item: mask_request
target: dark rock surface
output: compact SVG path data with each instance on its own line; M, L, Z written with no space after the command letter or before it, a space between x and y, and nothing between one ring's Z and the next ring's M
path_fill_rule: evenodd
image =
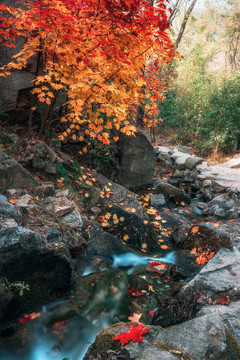
M14 159L7 155L3 152L0 149L0 186L1 190L11 189L14 188L20 188L24 186L26 186L30 188L37 186L38 184L37 180L25 169Z
M117 176L117 182L123 185L129 189L134 188L138 188L147 185L152 184L153 180L154 171L156 160L154 149L151 144L146 137L141 131L137 131L136 136L132 137L121 134L120 136L119 145L121 154L120 167L119 172Z

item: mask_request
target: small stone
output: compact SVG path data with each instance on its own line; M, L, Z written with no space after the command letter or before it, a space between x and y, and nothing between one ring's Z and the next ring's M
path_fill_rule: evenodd
M162 194L155 194L150 197L150 200L151 206L156 207L161 207L166 205L166 200L164 195Z
M151 273L155 273L159 275L164 275L167 271L167 267L164 263L164 266L160 261L158 265L151 265L159 262L157 261L151 260L153 261L148 262L146 266L145 270Z
M186 169L186 165L185 164L186 158L184 157L178 157L175 161L175 165L178 170L184 170Z
M203 187L209 187L211 184L212 183L211 180L204 180L203 183Z

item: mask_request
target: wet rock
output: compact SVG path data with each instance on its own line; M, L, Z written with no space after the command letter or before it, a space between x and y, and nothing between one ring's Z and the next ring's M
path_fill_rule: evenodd
M114 254L120 253L129 252L130 250L120 239L105 231L95 225L91 225L89 229L88 230L88 236L87 241L86 239L88 245L86 251L88 255L104 255L108 256Z
M175 281L186 279L188 277L190 277L191 273L185 269L181 267L178 265L172 265L170 269L170 274L171 278Z
M37 233L28 229L18 226L13 226L9 228L5 226L1 231L0 236L0 276L3 276L9 283L20 282L29 284L30 291L24 291L23 295L19 297L19 290L13 301L8 306L3 316L2 321L7 321L22 315L26 308L31 312L37 305L54 299L58 296L65 294L70 290L71 285L72 269L71 258L68 250L61 245L55 244L51 247L46 245L42 237Z
M220 223L201 223L194 226L189 230L188 236L184 244L184 249L191 249L195 247L198 248L202 247L204 250L209 249L212 251L216 252L222 248L227 248L231 250L235 248L239 250L240 248L240 220L233 221L235 222L224 221Z
M170 241L172 242L174 246L178 247L182 247L187 237L186 234L186 230L184 230L180 228L176 229L175 228L170 237Z
M164 195L162 194L154 194L156 195L151 195L150 200L150 202L151 206L156 207L161 207L166 205L166 200Z
M0 189L5 190L13 188L20 188L24 186L26 186L30 188L32 188L38 185L38 183L36 179L26 170L14 159L7 155L2 151L0 150Z
M122 154L121 159L119 172L117 175L117 182L123 185L127 188L138 188L147 185L152 184L156 159L153 147L146 137L141 131L137 131L136 136L132 137L127 136L123 134L120 135L119 145L121 154Z
M240 279L239 275L240 271L239 252L226 249L222 248L215 256L208 261L208 262L192 280L185 286L181 290L178 297L185 298L191 294L198 292L206 296L213 296L217 297L217 294L223 293L229 296L240 296Z
M22 216L20 212L15 208L13 204L9 203L7 198L5 196L1 195L0 196L0 217L7 218L12 218L19 222L22 220Z
M99 224L103 225L104 229L121 240L122 241L126 242L127 245L139 248L144 242L151 248L158 248L159 246L156 235L154 231L149 224L150 223L149 218L143 207L136 198L136 195L120 185L111 181L103 176L98 174L94 174L97 180L97 188L98 194L94 202L94 206L92 200L90 205L87 202L87 208L89 209L90 215L95 217ZM107 199L103 195L102 199L99 193L108 191L109 195ZM100 203L100 211L95 212L96 205ZM94 208L94 211L90 210Z
M147 263L145 270L153 274L164 275L167 271L167 267L166 265L161 263L162 262L153 261L151 261Z
M182 190L176 187L164 182L161 182L154 191L155 194L163 194L167 199L172 201L179 202L183 201L188 203L189 202L189 198L186 196Z
M9 304L11 303L14 297L14 295L12 291L10 289L6 283L7 282L3 279L0 279L0 319L3 317L4 313L5 312L8 305Z

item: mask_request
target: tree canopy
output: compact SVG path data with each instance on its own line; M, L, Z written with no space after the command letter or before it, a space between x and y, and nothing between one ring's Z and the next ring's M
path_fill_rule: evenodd
M10 74L12 69L23 70L27 65L28 59L37 54L38 62L33 92L40 102L44 102L51 108L59 91L66 91L68 100L67 104L68 110L65 116L61 118L61 122L66 123L66 129L61 136L62 139L69 136L76 140L78 132L81 128L91 137L96 138L106 144L109 143L109 129L115 128L128 135L134 134L136 128L128 120L133 117L137 105L144 100L147 104L144 121L150 126L156 117L157 106L156 99L162 99L166 86L160 75L164 64L170 63L175 54L174 48L168 34L167 7L164 0L155 1L154 7L148 0L40 0L36 1L24 1L24 6L20 8L14 8L4 4L0 4L0 44L14 47L17 40L22 37L25 41L22 51L16 54L10 63L1 67L1 75L6 76ZM43 126L50 119L45 119Z

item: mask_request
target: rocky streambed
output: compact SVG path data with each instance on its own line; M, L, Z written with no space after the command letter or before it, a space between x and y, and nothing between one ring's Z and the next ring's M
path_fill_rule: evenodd
M55 359L182 359L239 359L240 325L240 275L239 247L240 242L239 209L239 191L235 183L228 186L216 187L216 175L203 175L204 160L186 153L187 149L156 149L158 163L153 185L134 193L122 186L88 169L70 168L68 176L70 183L58 177L58 190L52 182L44 181L40 184L13 159L2 156L4 171L16 171L18 177L14 187L5 180L0 201L0 277L0 306L1 310L0 359L50 360ZM130 342L122 347L118 340L111 340L121 332L125 332L137 322L130 323L128 318L135 313L141 314L140 322L147 328L152 328L143 337L143 342ZM229 203L219 202L218 196L226 198Z

